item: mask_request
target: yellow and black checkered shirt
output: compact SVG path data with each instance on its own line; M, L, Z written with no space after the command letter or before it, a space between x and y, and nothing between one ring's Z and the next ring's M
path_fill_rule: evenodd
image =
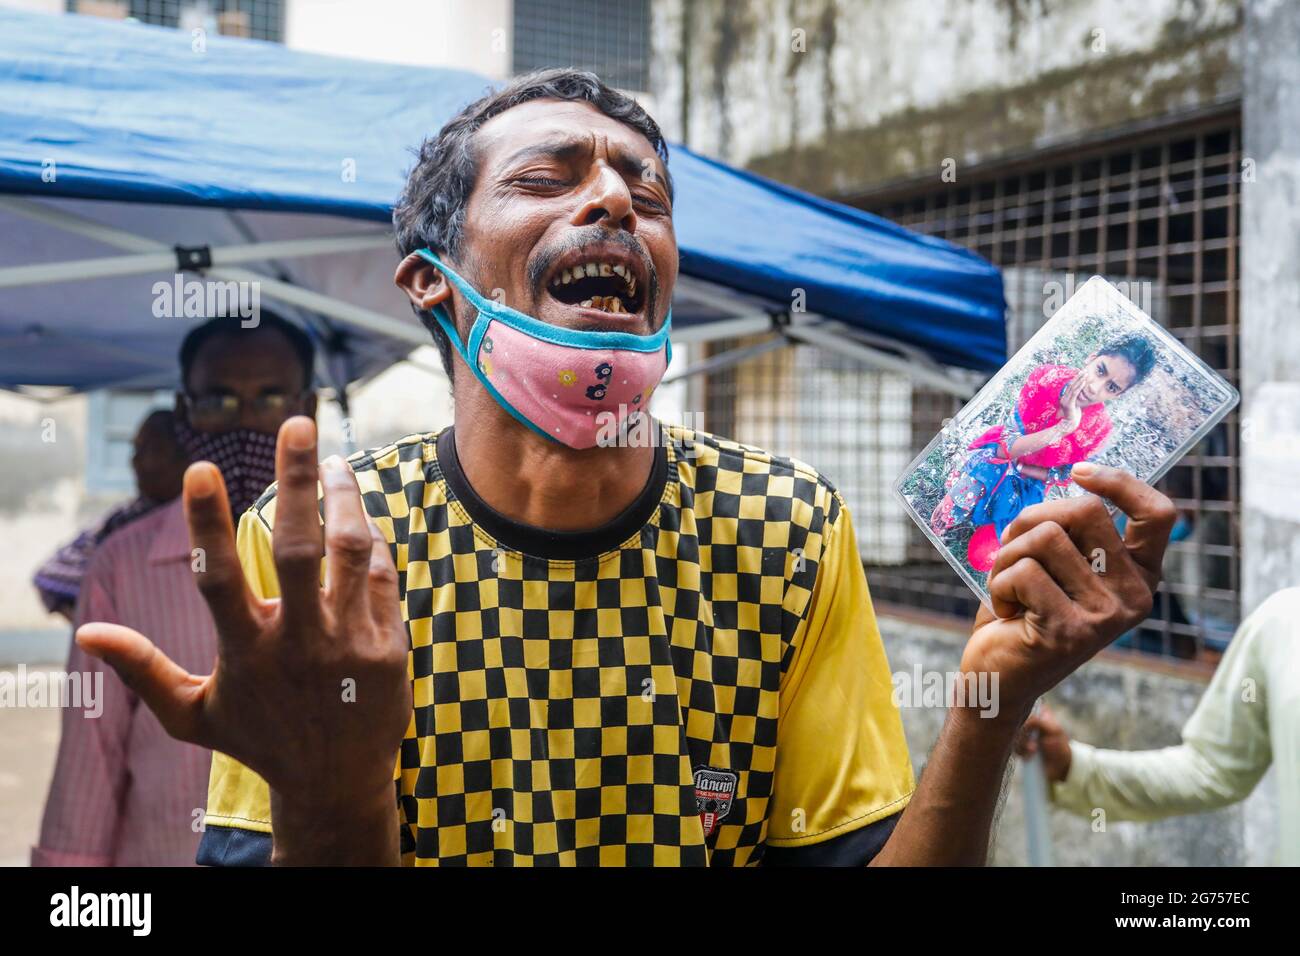
M836 489L808 465L704 434L664 424L651 480L637 502L611 525L592 533L550 533L513 524L476 497L456 461L452 432L410 437L351 459L367 511L392 546L409 637L414 710L395 774L404 863L423 865L741 865L758 863L772 848L809 847L845 837L902 811L914 788L912 771L848 510ZM200 863L264 862L269 857L269 794L262 779L223 754L215 754ZM275 504L273 488L240 521L240 557L255 591L267 598L278 593L270 546Z

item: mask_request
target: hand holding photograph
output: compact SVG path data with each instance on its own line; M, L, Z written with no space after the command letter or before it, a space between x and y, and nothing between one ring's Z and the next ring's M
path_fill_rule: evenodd
M1072 466L1086 461L1121 468L1150 483L1156 482L1238 404L1238 392L1101 276L1090 278L928 445L899 478L894 488L909 514L982 601L988 605L987 578L997 556L1001 534L1022 510L1046 500L1088 494L1070 478Z

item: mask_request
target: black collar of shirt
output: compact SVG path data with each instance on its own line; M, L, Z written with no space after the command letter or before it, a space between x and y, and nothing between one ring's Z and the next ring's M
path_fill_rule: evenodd
M633 503L613 520L598 528L585 531L552 531L514 521L494 510L476 494L463 473L456 453L452 426L445 429L437 436L436 451L438 464L452 495L459 500L472 520L506 548L542 558L572 560L594 557L615 549L649 522L660 502L668 479L668 458L662 427L655 420L656 443L654 460L648 481Z

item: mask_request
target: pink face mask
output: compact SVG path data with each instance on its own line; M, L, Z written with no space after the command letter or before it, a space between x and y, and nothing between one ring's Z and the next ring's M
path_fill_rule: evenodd
M512 416L535 431L577 450L615 442L624 424L633 415L645 410L671 359L671 310L658 332L647 336L618 332L572 330L550 325L493 300L486 299L427 249L418 253L441 271L477 309L478 315L464 346L441 306L432 311L454 346L489 393Z

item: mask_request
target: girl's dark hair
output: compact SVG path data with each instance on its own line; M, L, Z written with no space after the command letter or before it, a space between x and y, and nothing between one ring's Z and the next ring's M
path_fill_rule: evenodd
M634 99L604 84L594 73L564 68L534 71L517 77L506 86L470 104L420 145L417 160L392 215L398 251L402 259L424 246L453 259L458 255L463 234L465 209L477 178L478 156L473 144L476 131L489 120L516 106L539 98L585 102L642 134L666 166L669 149L657 124ZM453 368L450 342L431 314L415 308L417 316L432 335L449 378ZM670 175L666 182L670 202L674 193Z
M1106 346L1099 350L1098 354L1124 358L1135 370L1135 377L1129 388L1135 386L1147 377L1154 367L1156 362L1155 349L1149 340L1139 335L1132 335Z

